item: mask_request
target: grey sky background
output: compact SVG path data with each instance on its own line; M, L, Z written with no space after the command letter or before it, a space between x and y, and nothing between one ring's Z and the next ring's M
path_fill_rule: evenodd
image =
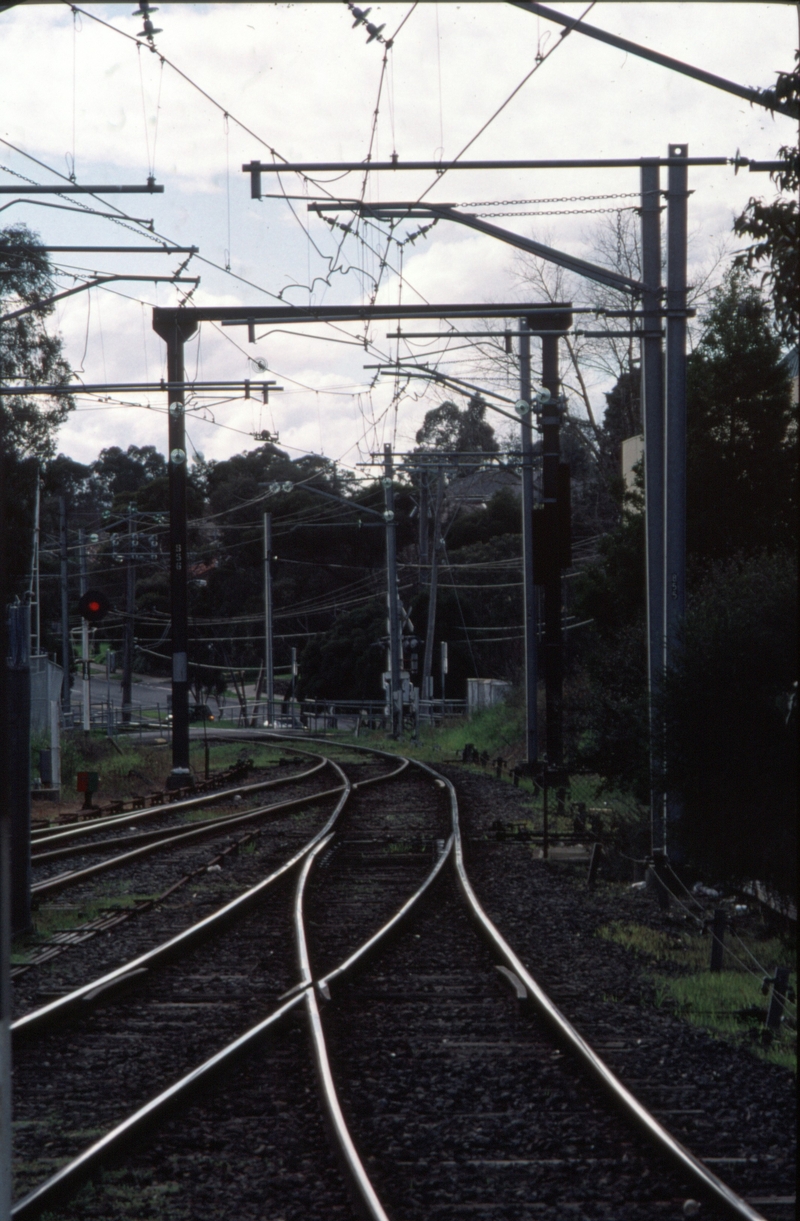
M344 3L159 5L155 54L131 39L143 27L127 5L93 5L75 15L67 5L20 6L0 14L0 134L7 143L0 145L0 183L50 182L74 172L79 182L143 183L152 171L166 194L109 198L132 218L153 219L156 232L182 245L196 244L209 264L193 260L187 273L202 276L193 299L198 304L288 303L367 302L379 272L381 303L518 300L526 295L515 251L487 237L444 223L402 251L391 243L381 270L386 232L365 230L368 246L308 215L303 199L251 201L242 162L276 153L295 160L364 159L372 143L372 158L453 159L542 57L538 70L468 151L474 158L635 157L665 153L669 142L688 142L690 155L771 157L797 135L793 121L573 33L559 42L560 28L503 3L373 4L371 16L390 36L409 15L389 52L355 28ZM191 444L208 457L221 458L257 444L250 434L268 428L292 454L314 450L351 466L388 440L405 449L427 409L443 397L418 382L395 401L390 378L371 388L367 365L398 351L384 324L362 327L298 326L300 334L272 333L251 347L245 333L205 326L187 350L188 375L217 380L260 376L251 360L260 360L286 389L267 405L241 399L204 409L188 426ZM797 39L797 6L784 3L595 3L586 20L743 84L770 87L778 70L790 70ZM614 215L585 209L634 206L637 170L493 172L369 175L367 200L416 198L433 182L429 199L458 203L508 200L508 208L540 215L500 218L497 223L591 259L598 231ZM51 323L63 334L68 358L85 382L157 380L165 373L163 344L151 331L150 305L179 303L176 287L135 283L80 294L59 305ZM699 282L725 251L735 249L730 223L753 193L773 195L768 176L711 167L690 172L690 275ZM62 451L88 462L107 444L166 446L165 396L125 395L125 406L82 400L59 436ZM143 244L148 238L106 218L18 201L1 213L3 224L26 222L50 244ZM90 271L165 274L180 265L179 256L55 255L61 288ZM501 359L490 368L469 349L446 353L442 369L515 394L511 372ZM273 189L297 196L321 194L298 176L283 173ZM609 377L589 371L593 402L600 415ZM363 176L355 173L324 189L358 196ZM578 17L588 5L561 2L553 7ZM585 304L589 289L575 282L573 300ZM394 233L400 240L419 226L409 221ZM616 196L590 202L569 197ZM515 204L556 198L564 203Z

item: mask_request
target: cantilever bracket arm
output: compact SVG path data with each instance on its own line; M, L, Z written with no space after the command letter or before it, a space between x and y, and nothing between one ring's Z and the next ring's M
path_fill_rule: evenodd
M744 99L777 113L796 119L800 118L800 106L792 100L779 100L772 89L759 89L737 84L715 74L693 66L561 13L535 0L507 0L513 5L563 26L567 32L577 32L596 39L630 54L640 57Z
M443 208L433 205L430 212L444 219L450 219L552 262L582 276L627 294L638 295L643 287L640 282L548 246L535 240L519 235L472 215L460 212L452 208Z
M423 204L367 204L356 201L339 201L332 204L309 203L309 211L323 212L348 209L380 219L403 217L427 217L450 220L474 229L620 292L635 296L640 294L643 286L641 282L576 257L487 222L473 215L461 212L451 205Z
M95 277L74 287L15 310L6 314L0 315L0 322L6 322L47 307L63 299L95 287L101 287L107 284L116 282L142 281L147 282L190 283L199 284L199 277L182 277L113 274L104 276Z
M301 486L303 491L314 493L337 502L342 503L352 508L356 508L360 511L377 517L383 522L385 519L383 513L373 509L368 506L349 501L343 498L315 487L309 484L297 485Z

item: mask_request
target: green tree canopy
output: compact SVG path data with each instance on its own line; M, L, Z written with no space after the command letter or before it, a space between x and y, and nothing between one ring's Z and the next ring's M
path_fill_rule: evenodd
M797 344L800 330L800 214L798 210L797 194L800 189L800 146L782 147L778 152L785 165L771 176L780 193L772 202L751 198L745 210L734 222L734 230L738 235L753 238L753 242L739 257L738 262L750 268L766 265L762 281L770 284L777 323L782 339L789 344ZM796 67L792 73L779 73L775 94L776 100L800 100L800 52L795 52Z
M496 453L499 448L492 426L485 420L486 404L478 394L471 397L466 408L461 409L450 400L427 412L422 426L416 434L416 443L423 450L441 450L462 453Z
M670 786L683 795L684 813L676 831L687 860L712 880L738 881L755 877L790 895L796 892L796 798L797 746L796 725L791 722L789 698L797 672L797 571L795 557L780 553L716 562L691 596L682 655L668 686L667 699Z
M702 337L688 364L687 479L687 546L690 555L700 560L717 559L742 551L754 553L765 547L792 544L796 525L796 415L791 402L789 376L781 360L781 346L762 296L742 271L736 269L729 273L713 298L705 319Z
M143 446L129 445L126 451L115 445L102 450L92 467L97 487L104 500L109 506L118 500L133 500L146 483L167 476L167 464L163 455L152 445Z
M18 380L31 385L67 383L71 370L63 357L61 340L46 331L45 320L54 309L46 300L54 291L50 262L36 235L22 224L0 230L0 377L4 385ZM65 395L27 397L9 394L0 398L0 425L4 450L19 457L49 458L55 451L55 432L75 404Z
M62 354L61 340L47 332L45 321L54 308L45 302L53 291L50 262L36 235L22 224L0 230L0 384L48 385L68 382L70 369ZM0 601L21 592L31 560L33 510L37 472L55 452L56 431L74 405L68 395L43 396L0 395L0 531L3 540L0 567L7 582Z
M365 605L343 613L330 630L311 640L303 650L298 681L298 698L329 698L375 700L384 696L382 678L386 655L386 601L376 597Z

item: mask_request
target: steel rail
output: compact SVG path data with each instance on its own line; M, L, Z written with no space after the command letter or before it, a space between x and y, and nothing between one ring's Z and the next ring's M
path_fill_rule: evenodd
M185 830L83 868L54 876L31 886L31 893L34 897L64 889L97 874L117 868L155 852L191 841L213 836L226 829L312 804L320 800L335 796L342 791L341 786L335 788L269 805L209 822L200 826Z
M401 763L394 771L375 777L368 778L353 784L353 789L360 789L392 779L399 775L408 768L410 764L410 760L406 758L401 758Z
M325 762L339 774L345 791L330 818L319 832L301 849L274 873L224 906L161 945L74 990L66 995L24 1015L12 1024L12 1033L27 1034L82 1003L91 995L96 996L131 978L143 968L148 969L193 944L194 940L208 934L218 923L222 923L241 907L246 907L258 899L266 888L297 864L319 839L330 831L353 790L394 778L409 767L409 760L401 759L399 766L390 772L352 784L335 760L328 758ZM393 761L398 757L392 753L360 748L362 753L377 754Z
M232 916L244 910L261 897L266 889L295 866L334 826L352 791L352 785L340 767L331 760L330 764L341 776L343 783L339 800L324 826L282 865L269 876L200 921L138 957L75 989L66 995L24 1015L12 1024L12 1035L28 1034L83 1003L90 994L97 996L143 968L149 969L192 945L196 940L210 933Z
M303 994L299 993L275 1010L264 1019L144 1105L13 1205L11 1215L14 1221L31 1221L86 1179L112 1151L116 1151L124 1141L149 1128L155 1118L161 1118L167 1109L186 1097L189 1090L208 1078L223 1065L230 1063L233 1056L252 1044L299 1004Z
M343 974L364 957L409 913L411 909L430 886L443 868L453 848L454 837L452 833L442 846L439 856L433 868L424 882L389 921L341 964L318 981L319 990L327 989L333 981Z
M30 862L35 865L72 856L101 852L107 849L123 846L150 843L170 843L172 838L202 828L210 833L214 828L221 829L227 825L241 820L247 813L254 814L259 817L268 815L269 811L280 810L285 803L272 803L274 804L254 808L248 811L240 811L186 824L162 828L83 843L71 844L44 852L33 852Z
M31 860L32 867L56 860L102 852L110 848L133 847L137 845L168 846L183 835L189 836L192 831L201 829L211 835L217 830L221 831L232 823L238 823L246 818L247 814L266 817L270 811L282 811L283 802L250 810L192 822L188 826L154 829L125 836L120 836L84 844L75 844L45 852L32 855Z
M309 771L290 776L222 789L175 801L168 800L156 805L138 808L130 811L104 815L90 820L79 820L69 823L57 824L57 829L50 827L32 829L32 842L41 843L53 838L63 838L69 833L79 833L100 830L117 825L124 825L132 820L140 821L149 817L157 817L159 813L183 811L222 801L228 796L238 793L244 794L269 787L277 787L293 780L306 778L327 763L321 755L289 747L290 752L318 760L318 764ZM221 739L221 740L249 742L253 739ZM208 739L216 742L220 739Z
M373 747L368 747L347 743L338 743L334 742L333 745L340 745L343 750L355 753L372 754L391 761L399 760L399 766L393 771L352 783L353 791L375 784L381 783L394 778L408 768L413 761L408 758ZM331 746L330 740L324 738L308 737L298 738L288 734L284 736L277 732L272 732L266 735L272 740L289 741L302 741ZM328 761L333 765L333 760L327 756Z
M303 897L306 883L316 855L330 841L326 838L309 853L300 872L296 889L295 910L295 931L301 979L304 986L303 995L311 1032L315 1063L330 1126L348 1174L371 1221L390 1221L360 1159L341 1110L329 1061L308 953L303 917Z
M429 766L415 759L413 763L448 790L452 825L451 834L427 880L395 916L341 965L314 983L305 952L305 979L282 998L284 1002L277 1010L150 1102L24 1198L11 1211L15 1221L38 1215L69 1184L86 1175L110 1148L139 1129L201 1079L272 1026L304 999L313 1023L322 1031L315 991L327 994L329 983L350 968L398 923L432 882L452 852L458 881L472 914L497 953L520 981L537 1008L628 1114L697 1184L735 1215L749 1221L765 1221L764 1217L733 1191L667 1131L626 1088L542 990L484 912L470 884L464 865L455 786ZM306 856L303 887L315 854L330 840L329 831L355 785L348 784L337 809L316 837L278 871L253 890L260 890ZM95 990L91 984L14 1023L15 1031L32 1017L64 1008L64 1003ZM250 892L150 954L157 954L220 917L254 892ZM151 956L145 955L103 978L112 982L132 975L138 963ZM399 774L410 761L406 761L392 773L360 782L361 788ZM348 750L397 758L389 752L348 744ZM384 1211L370 1214L385 1221Z
M765 1221L764 1217L720 1179L699 1159L669 1133L624 1085L584 1039L550 998L536 982L484 911L468 879L464 864L456 792L451 782L420 761L414 760L415 765L443 781L448 790L453 823L454 849L453 857L458 881L471 913L494 950L522 983L528 995L539 1011L589 1070L611 1093L615 1100L635 1122L683 1172L687 1173L705 1192L711 1195L729 1211L746 1221Z
M58 831L52 828L40 829L32 834L32 846L53 842L58 842L71 838L125 826L132 822L147 821L158 816L175 812L179 813L223 802L227 799L238 794L243 796L270 788L278 788L309 777L326 766L326 760L307 770L282 777L245 784L208 792L195 797L135 808L129 811L105 815L100 818L60 825Z
M17 1202L12 1209L13 1221L31 1221L86 1179L109 1155L134 1136L148 1129L191 1091L265 1035L310 994L315 999L315 987L310 978L283 996L277 1009L144 1105ZM139 966L164 956L169 949L192 933L205 928L261 889L331 838L329 833L354 786L350 784L332 817L318 835L275 874L248 893L164 945L83 988L18 1021L12 1029L17 1029L31 1017L63 1011L66 1002L77 1000L102 982L125 977ZM316 982L316 988L324 995L330 982L350 969L399 924L438 876L452 850L455 835L451 832L432 870L418 889L386 923L341 964ZM363 787L393 778L405 771L410 761L403 758L400 766L391 772L359 783ZM388 752L362 747L358 751L393 759L398 757ZM339 765L329 758L330 765L337 769ZM386 1218L382 1212L372 1216Z
M254 783L224 790L204 798L190 799L185 803L166 803L125 814L108 816L106 820L98 821L88 824L77 824L68 830L56 832L48 836L42 836L32 841L33 860L44 859L46 854L39 853L38 849L49 844L58 844L110 829L126 826L133 822L145 821L173 813L202 808L208 805L218 804L237 795L244 796L270 788L281 787L310 777L328 765L324 760L311 768L294 775ZM76 845L75 852L93 851L93 845ZM109 845L112 841L99 841ZM152 834L162 834L163 830Z

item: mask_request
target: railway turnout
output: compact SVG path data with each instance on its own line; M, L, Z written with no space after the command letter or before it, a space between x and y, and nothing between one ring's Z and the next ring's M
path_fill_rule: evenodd
M363 747L318 745L305 738L299 768L280 780L308 791L200 825L218 855L183 888L170 935L153 943L160 926L149 916L114 929L38 969L48 976L38 994L28 971L14 1028L17 1197L13 1217L216 1217L366 1217L388 1221L433 1218L679 1217L784 1218L787 1200L774 1185L763 1213L745 1176L735 1191L692 1146L691 1130L675 1135L601 1054L611 1044L595 1009L572 1022L538 978L536 960L508 943L490 915L513 890L531 926L548 922L548 898L513 845L493 845L506 864L490 884L485 857L472 884L472 842L494 814L469 795L469 815L459 809L458 783L425 765ZM170 825L146 831L147 845L119 845L118 824L105 821L38 838L37 855L113 852L117 871L151 869L162 851L201 852ZM73 883L79 893L97 878L89 864ZM248 852L231 850L239 831L248 831ZM195 897L214 909L196 917ZM719 1170L742 1159L715 1157ZM653 1075L670 1085L671 1068Z

